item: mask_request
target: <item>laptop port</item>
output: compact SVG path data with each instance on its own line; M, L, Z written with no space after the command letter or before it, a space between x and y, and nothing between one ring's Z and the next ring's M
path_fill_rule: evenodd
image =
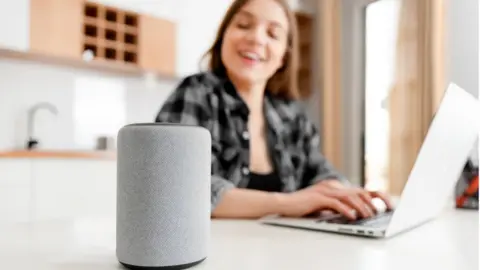
M373 231L369 231L368 234L373 235Z
M363 230L357 230L358 233L365 234L365 231Z

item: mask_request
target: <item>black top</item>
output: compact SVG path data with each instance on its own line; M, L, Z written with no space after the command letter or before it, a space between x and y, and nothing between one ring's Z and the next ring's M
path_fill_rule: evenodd
M261 174L253 172L251 172L250 175L250 180L247 186L248 189L252 189L270 192L281 192L283 188L283 186L282 182L280 178L276 172L274 172L267 174Z

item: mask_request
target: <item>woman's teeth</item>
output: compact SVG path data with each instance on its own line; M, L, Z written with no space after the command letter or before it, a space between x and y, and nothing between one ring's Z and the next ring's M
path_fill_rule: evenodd
M243 58L244 57L251 60L259 61L261 60L259 55L254 53L249 52L245 52L241 53L241 54Z

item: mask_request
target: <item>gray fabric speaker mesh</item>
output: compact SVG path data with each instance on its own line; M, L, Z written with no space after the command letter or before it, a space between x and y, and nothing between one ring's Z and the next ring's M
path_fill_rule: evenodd
M145 125L130 125L121 129L118 136L117 181L117 257L121 262L138 266L165 266L192 263L207 257L210 229L210 189L211 159L211 137L209 131L200 127L155 124Z

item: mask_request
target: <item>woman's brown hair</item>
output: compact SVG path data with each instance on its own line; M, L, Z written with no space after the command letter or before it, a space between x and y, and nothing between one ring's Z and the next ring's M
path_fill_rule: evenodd
M300 93L298 87L299 46L298 45L298 32L296 18L294 13L289 6L286 0L274 0L282 6L288 18L290 31L289 30L287 48L284 59L284 65L267 81L267 90L274 95L285 98L294 99L300 98ZM208 63L209 70L217 74L226 75L226 69L221 58L221 51L224 35L233 18L249 0L235 0L227 11L223 19L217 32L216 37L214 42L205 55L210 57Z

